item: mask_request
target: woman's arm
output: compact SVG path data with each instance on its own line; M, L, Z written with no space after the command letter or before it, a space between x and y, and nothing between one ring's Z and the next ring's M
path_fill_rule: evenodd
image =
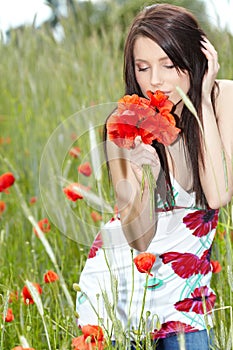
M211 101L210 94L218 69L217 54L212 45L206 40L204 52L208 60L208 70L203 80L202 99L203 127L204 168L200 163L200 178L203 190L205 194L208 203L211 208L216 209L227 204L231 199L233 195L233 157L233 145L232 141L233 129L233 112L231 106L231 102L233 99L233 81L219 81L219 94L216 98L216 109L217 119L215 117Z
M141 186L142 174L142 168L143 164L150 164L156 179L157 179L160 169L160 165L156 151L152 146L141 143L140 140L136 140L134 149L130 151L116 146L113 142L107 140L107 154L109 162L110 172L112 178L113 186L115 191L118 208L121 218L122 227L126 238L130 246L140 251L145 251L149 245L155 233L155 217L151 210L150 196L147 181L142 192Z

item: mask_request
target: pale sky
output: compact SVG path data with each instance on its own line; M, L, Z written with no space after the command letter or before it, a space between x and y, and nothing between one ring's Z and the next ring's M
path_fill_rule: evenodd
M49 18L51 14L51 10L48 6L44 4L44 0L0 0L0 30L3 31L7 30L9 27L16 26L20 25L24 23L32 23L36 14L36 25L38 25L45 20ZM206 3L208 11L209 18L215 23L220 23L221 27L227 26L233 34L233 0L201 0Z

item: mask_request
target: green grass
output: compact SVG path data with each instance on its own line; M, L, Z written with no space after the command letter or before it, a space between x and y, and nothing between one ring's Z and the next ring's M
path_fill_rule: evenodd
M108 24L113 27L106 29L93 27L92 33L86 33L86 27L81 23L75 24L72 19L63 21L67 40L59 44L55 42L47 28L38 31L32 28L26 28L23 33L16 34L8 45L0 45L0 123L1 137L0 152L2 156L0 160L1 173L12 171L17 179L9 194L1 193L0 198L7 204L7 209L0 217L0 315L7 307L9 292L18 291L19 299L10 305L15 317L14 322L6 323L0 317L0 349L7 350L25 341L37 350L49 349L49 343L52 349L71 349L71 338L80 334L75 321L74 307L76 294L72 286L78 280L87 256L89 245L73 235L76 230L81 235L87 234L91 242L101 223L93 223L90 217L90 207L82 201L69 203L76 217L84 219L85 225L74 219L74 229L65 233L51 220L51 230L45 235L47 242L39 239L33 231L31 216L38 221L48 216L39 181L45 163L41 162L43 152L55 129L64 124L68 117L77 115L76 112L84 111L87 119L83 122L84 117L75 119L75 124L68 127L68 132L72 131L78 140L72 140L70 133L70 144L79 145L82 151L81 159L73 159L67 153L59 164L62 173L66 180L75 182L77 177L77 167L85 157L90 161L88 134L82 132L86 127L88 118L92 118L92 113L83 110L88 107L116 101L123 94L124 88L122 78L122 45L126 30L118 22L117 14L123 9L115 9ZM232 349L232 293L233 289L232 266L232 226L231 205L221 211L219 229L221 233L225 230L224 238L217 236L213 250L213 259L218 259L224 269L218 274L213 276L212 286L217 293L217 300L215 316L216 330L216 342L221 350ZM233 48L233 40L229 33L209 30L209 35L218 50L221 68L219 78L233 78L232 64ZM22 301L21 292L26 280L41 283L43 290L42 296L43 318L35 304L27 306ZM103 173L100 183L92 175L89 179L79 176L80 180L99 196L99 183L102 187L102 198L113 206L112 191L107 181L106 168L102 168ZM48 269L57 270L64 279L65 285L62 280L49 284L43 284L43 275ZM62 207L58 202L54 202L54 213L65 222L69 221L65 216L69 210ZM56 160L58 156L55 143L55 154L47 159L49 167L55 172ZM29 202L32 196L37 196L37 202L31 206ZM98 113L107 111L108 107L97 107ZM51 248L56 260L46 248L46 243ZM103 221L107 220L110 214L106 212L103 216ZM100 125L106 116L100 115ZM45 327L48 331L49 341L46 337ZM99 143L102 136L97 133Z

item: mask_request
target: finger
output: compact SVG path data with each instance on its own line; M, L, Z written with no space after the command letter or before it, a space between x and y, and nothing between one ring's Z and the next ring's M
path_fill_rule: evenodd
M213 73L217 73L220 67L219 63L218 62L218 58L217 51L213 51L213 49L212 49L201 47L201 50L205 56L208 61L208 66L215 72Z
M138 166L142 167L144 164L153 165L151 166L156 166L160 164L159 157L156 157L151 154L152 153L147 152L143 152L139 154L135 154L132 158L131 156L130 162L137 165Z
M202 39L201 42L204 47L208 47L209 50L216 54L217 52L215 48L211 42L205 37L202 37L203 41Z
M215 48L210 42L207 38L203 38L203 41L201 41L201 45L202 45L201 49L204 54L206 55L207 59L211 60L212 58L216 60L217 63L218 59L218 53Z

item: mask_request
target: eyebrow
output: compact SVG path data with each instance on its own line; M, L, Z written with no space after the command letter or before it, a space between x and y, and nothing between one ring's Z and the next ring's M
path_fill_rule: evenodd
M144 59L137 58L136 57L134 61L137 62L148 63L148 61ZM158 60L161 61L159 62L164 61L168 59L170 60L171 59L167 56L163 56L165 57L162 57Z

